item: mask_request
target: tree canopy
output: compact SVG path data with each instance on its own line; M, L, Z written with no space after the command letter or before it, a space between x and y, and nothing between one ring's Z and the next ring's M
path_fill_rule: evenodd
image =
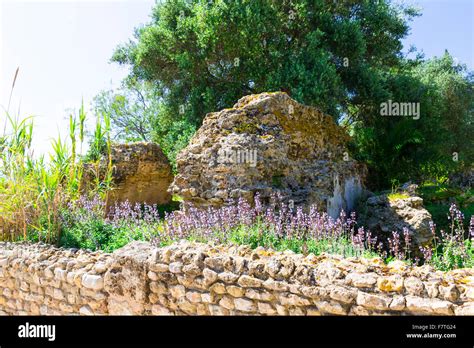
M177 114L182 104L190 118L199 122L207 112L227 107L244 95L268 91L286 91L295 99L304 104L317 106L337 118L343 113L349 103L359 104L381 93L378 70L384 70L399 64L402 45L400 41L408 32L407 20L417 13L411 8L398 8L385 1L353 0L349 1L307 0L291 1L283 0L234 0L230 1L172 0L157 4L153 10L152 22L136 30L135 39L117 48L113 56L114 61L132 66L132 75L142 79L155 82L167 105Z
M385 186L392 180L421 179L428 175L437 175L473 161L472 147L465 139L472 130L473 106L473 78L465 67L455 63L449 54L437 59L424 60L422 56L409 60L402 52L402 39L409 33L409 21L419 14L415 8L399 5L389 0L297 0L168 0L155 4L150 23L136 29L134 39L116 48L111 60L131 67L128 80L133 82L128 91L138 86L152 92L144 94L155 101L146 113L135 111L122 97L127 93L102 98L102 106L115 111L118 128L126 129L119 115L128 115L133 124L137 120L130 115L151 116L142 120L149 127L147 134L161 145L172 160L187 141L207 113L229 107L244 95L272 91L284 91L297 101L320 108L351 131L354 139L354 156L368 164L375 188ZM389 100L420 104L419 120L405 117L383 117L380 112L381 104ZM452 161L454 151L459 153L461 161ZM131 131L143 138L136 128ZM140 100L131 98L140 106Z

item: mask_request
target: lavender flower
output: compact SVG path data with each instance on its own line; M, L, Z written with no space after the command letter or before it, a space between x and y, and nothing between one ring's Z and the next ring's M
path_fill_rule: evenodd
M432 254L433 252L432 248L428 247L426 247L420 246L419 248L422 254L425 261L425 262L429 262L432 258Z
M289 210L288 202L279 193L271 195L268 204L262 204L261 195L257 193L252 204L242 198L220 207L199 208L188 203L183 203L180 209L160 216L157 205L133 204L128 202L118 203L108 209L107 216L105 203L98 197L88 199L84 197L68 204L68 209L71 213L62 216L62 223L67 226L85 223L92 220L101 220L107 225L125 233L125 239L132 240L137 237L148 240L157 245L161 245L181 239L191 239L205 242L212 241L220 243L235 242L236 231L242 235L242 241L254 243L248 235L257 232L258 243L267 243L267 240L282 241L291 245L294 241L305 252L314 247L314 242L323 241L322 245L329 245L326 250L346 254L345 240L350 243L353 252L357 255L367 250L375 252L384 257L388 255L403 260L410 256L412 237L409 230L393 231L388 239L388 248L384 250L384 243L362 227L358 227L355 212L348 215L343 211L335 220L325 212L319 212L317 206L313 205L306 210L299 206ZM448 212L452 222L452 234L441 231L441 245L452 246L461 257L465 257L466 253L464 245L465 233L462 223L464 217L454 203ZM420 248L425 263L434 258L432 248ZM474 238L474 216L470 221L468 237ZM429 229L436 240L436 226L432 222Z
M469 229L469 234L472 239L474 239L474 215L472 215L470 220Z

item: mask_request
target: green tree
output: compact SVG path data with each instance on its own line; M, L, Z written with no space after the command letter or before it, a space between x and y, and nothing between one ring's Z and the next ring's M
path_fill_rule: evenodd
M408 32L407 20L418 13L411 8L396 7L386 0L375 1L363 0L338 1L326 0L301 0L297 1L279 0L171 0L158 3L153 10L152 22L136 30L135 39L117 48L113 56L113 61L131 65L131 76L155 83L171 116L185 114L187 120L198 126L206 113L228 107L244 95L268 91L284 90L298 101L310 105L316 105L337 119L347 111L349 105L362 105L368 100L381 93L380 77L378 71L399 65L402 45L400 41Z
M94 112L99 115L110 115L113 141L123 141L127 142L140 141L153 141L159 144L174 167L177 153L186 146L196 129L193 124L180 115L169 117L173 114L167 109L159 92L151 82L137 80L136 78L128 77L124 81L119 89L101 91L94 99ZM94 150L97 146L90 148ZM98 149L96 152L100 155Z
M151 139L152 125L157 113L159 113L161 104L159 96L149 83L135 80L137 79L127 78L122 83L121 87L115 90L105 90L100 92L94 99L94 110L97 115L106 114L110 115L113 132L112 136L114 140L123 141L148 141Z
M160 112L152 127L161 145L173 147L174 154L185 145L187 137L181 137L184 128L188 135L200 125L206 113L231 106L243 95L268 91L285 91L301 103L315 106L332 115L336 121L348 127L354 136L354 155L368 164L371 187L375 189L386 187L394 180L421 180L427 176L443 175L465 163L472 162L472 147L467 140L472 129L472 78L464 68L453 63L450 55L425 62L421 56L409 61L401 52L401 39L407 35L409 21L419 14L414 8L401 6L389 0L351 0L343 1L321 0L214 0L171 0L158 3L153 10L152 22L136 30L134 39L116 49L112 59L118 63L131 65L130 78L151 82L160 97ZM381 117L381 104L389 100L420 104L421 118L417 120L405 117ZM451 161L453 152L459 152L460 162Z
M446 51L442 57L431 59L415 67L414 75L426 86L426 114L431 117L431 127L426 126L427 140L431 145L434 155L433 162L446 173L452 170L456 170L474 165L474 144L473 140L474 128L474 73L468 70L464 64L457 63L451 55ZM457 161L454 155L457 154Z
M451 171L474 164L474 153L471 139L474 131L474 110L473 75L462 65L454 63L453 58L446 52L442 57L424 61L421 57L411 61L405 61L400 68L390 70L384 73L383 85L385 93L373 101L373 108L364 110L364 115L351 125L357 149L357 157L368 164L370 172L370 182L373 188L387 187L394 180L401 182L409 180L422 181L446 176ZM409 117L385 117L380 115L380 104L389 100L404 103L419 103L420 109L419 118ZM458 154L458 161L453 160L453 153Z

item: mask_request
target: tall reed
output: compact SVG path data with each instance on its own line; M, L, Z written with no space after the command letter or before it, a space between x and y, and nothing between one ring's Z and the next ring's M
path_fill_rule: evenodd
M80 195L84 161L82 150L85 139L85 126L87 118L83 100L77 116L71 114L69 118L69 133L67 138L63 139L60 134L51 143L51 151L46 161L44 155L34 156L32 145L34 129L33 117L27 117L21 120L18 114L15 118L9 113L8 109L4 110L5 123L4 132L0 139L0 240L16 240L31 237L39 241L52 242L59 240L61 231L60 211L66 207L68 202L78 199ZM110 118L106 115L101 115L98 120L92 146L100 147L104 141L108 155L106 176L105 180L98 179L97 184L92 190L94 194L110 187L111 175L111 167ZM18 75L17 68L12 86L11 95Z

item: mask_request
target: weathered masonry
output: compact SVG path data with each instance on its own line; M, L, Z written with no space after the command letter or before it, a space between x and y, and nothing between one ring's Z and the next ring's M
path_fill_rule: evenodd
M0 315L73 315L122 315L126 314L147 315L366 315L377 314L400 315L474 315L474 269L461 269L448 272L434 271L430 266L408 267L398 260L387 266L379 259L342 258L328 255L306 256L286 252L282 253L263 249L252 250L245 246L216 246L183 241L164 248L155 248L147 242L134 242L111 254L71 249L63 249L43 244L0 243Z
M170 187L169 191L180 196L184 201L203 207L229 204L240 198L252 203L256 194L260 195L263 204L267 204L273 193L279 193L284 200L292 201L296 206L309 207L314 204L321 211L325 211L336 219L343 208L347 213L353 210L357 201L363 194L363 183L365 176L365 166L350 158L348 148L349 136L344 129L336 124L333 119L316 108L300 104L282 92L251 95L242 98L231 108L207 114L202 125L190 141L189 145L179 153L176 160L178 173Z

